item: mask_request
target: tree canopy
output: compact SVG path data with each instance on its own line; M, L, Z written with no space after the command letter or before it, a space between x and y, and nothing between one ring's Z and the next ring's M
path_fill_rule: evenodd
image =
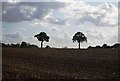
M74 33L76 34L74 35L72 40L74 41L72 42L76 42L76 40L79 44L79 49L80 47L80 43L85 42L87 42L87 37L81 32L76 32L78 33Z
M43 43L44 41L49 42L50 37L48 36L47 35L45 32L40 32L40 33L34 36L35 37L37 37L38 41L41 41L41 49L43 47Z

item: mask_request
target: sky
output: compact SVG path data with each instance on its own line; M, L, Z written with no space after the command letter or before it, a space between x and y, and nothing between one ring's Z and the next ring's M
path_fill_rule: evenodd
M90 0L92 1L84 0L80 1L76 0L66 0L66 2L62 0L51 1L45 0L45 2L41 2L38 0L25 1L25 2L18 0L4 0L4 2L2 2L2 12L1 17L2 15L2 21L1 19L0 24L2 24L2 28L0 28L0 31L2 31L2 39L1 41L5 43L20 43L23 41L40 46L40 42L33 36L41 32L46 32L49 37L50 37L50 41L48 42L44 42L44 47L47 45L58 48L66 47L71 48L76 48L78 47L78 43L73 43L72 39L73 35L77 32L83 32L87 38L88 42L86 43L82 43L81 46L82 48L86 48L89 46L103 45L104 44L112 45L118 42L118 0L103 0L105 1L97 0Z

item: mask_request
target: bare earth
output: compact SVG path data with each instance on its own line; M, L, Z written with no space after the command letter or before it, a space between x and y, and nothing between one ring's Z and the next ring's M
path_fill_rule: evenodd
M2 58L3 60L2 67L3 67L2 71L3 75L3 79L118 79L119 72L118 71L118 50L116 49L90 49L84 50L86 49L81 50L77 49L48 49L30 48L3 48Z

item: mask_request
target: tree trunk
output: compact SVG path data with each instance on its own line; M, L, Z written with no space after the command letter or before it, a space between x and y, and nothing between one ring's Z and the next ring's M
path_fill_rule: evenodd
M80 48L80 41L79 43L79 50Z
M41 48L43 48L43 41L41 41Z

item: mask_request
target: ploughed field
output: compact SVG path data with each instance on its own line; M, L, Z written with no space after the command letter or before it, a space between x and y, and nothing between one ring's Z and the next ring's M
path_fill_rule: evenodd
M118 50L116 49L86 49L88 50L82 49L52 49L54 48L49 49L31 48L3 48L2 51L2 73L3 79L117 79L119 74L118 67Z

